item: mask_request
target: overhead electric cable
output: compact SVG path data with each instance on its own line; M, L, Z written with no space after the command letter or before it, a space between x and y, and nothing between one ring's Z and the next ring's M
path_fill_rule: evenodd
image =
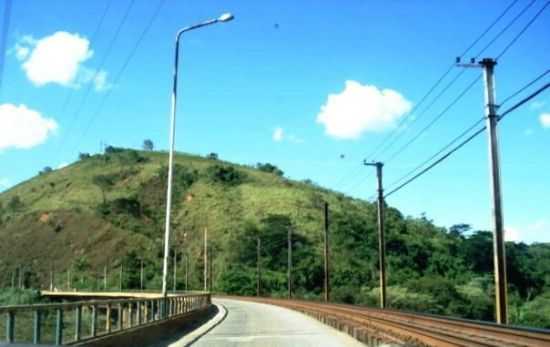
M415 175L397 187L389 191L384 197L386 198L400 190L417 179L452 155L454 153L486 130L486 126L483 126L465 140L455 147L449 151L444 155ZM498 116L498 120L501 120L507 115L526 103L541 93L545 90L550 87L550 83L547 84L515 104L511 107Z
M113 84L117 85L128 66L135 55L140 45L151 28L154 22L158 16L166 0L160 0L157 4L155 9L150 19L140 34L137 40L133 46L129 53L126 57L124 62L113 80ZM95 112L92 115L87 124L81 137L79 138L84 138L91 127L95 119L100 115L107 100L111 94L113 89L112 88L107 90Z
M11 0L6 0L4 8L4 17L1 31L0 36L0 96L2 91L3 74L5 62L6 52L6 43L8 35L10 23L11 11L11 7L12 3Z
M107 59L110 55L114 46L114 44L117 40L122 28L124 25L135 2L135 0L130 0L126 8L122 18L115 30L115 32L109 43L107 48L98 67L94 72L86 88L84 96L81 101L73 115L71 122L68 128L67 134L64 138L65 142L69 135L72 134L72 128L74 124L85 104L91 91L94 86L94 82L99 74L102 70L105 64ZM61 148L65 147L64 146L64 142L62 142Z
M89 42L94 43L95 43L97 39L106 16L111 6L112 2L113 1L107 1L103 11L97 24L90 38ZM63 102L60 113L62 114L63 113L70 102L74 94L75 90L74 88L71 88L68 92L64 102Z
M411 115L415 113L418 109L440 84L443 80L452 70L455 66L455 63L452 63L427 92L406 116L401 118L395 130L383 139L382 141L371 154L366 157L367 159L372 158L376 155L385 152L395 141L393 141L389 146L384 146L390 139L396 135L398 130L402 127L405 120ZM494 26L498 23L519 0L513 0L493 21L459 56L459 58L463 58ZM460 76L457 76L454 81L444 88L444 91L434 98L431 104L424 110L424 114L441 96L456 80ZM489 45L488 45L476 56L479 56ZM496 36L493 41L501 35L502 34ZM381 149L384 145L383 151ZM420 118L418 117L414 119Z
M503 56L508 50L509 48L513 46L516 42L524 33L536 20L542 13L550 4L550 1L547 1L545 4L535 15L522 29L509 43L496 58L497 60Z
M498 106L500 107L510 100L512 99L518 95L537 82L549 73L550 73L550 69L547 69L546 71L539 75L524 86L512 94L505 98L504 98L502 102L500 102Z

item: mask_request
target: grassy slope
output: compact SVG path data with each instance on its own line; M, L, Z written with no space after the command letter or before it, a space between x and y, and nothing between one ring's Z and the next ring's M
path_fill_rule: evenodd
M92 181L94 176L118 173L133 170L132 174L116 183L106 194L108 202L118 198L135 196L142 186L156 176L158 171L166 162L166 153L138 152L149 160L144 163L128 164L116 159L116 154L110 161L105 161L99 156L77 162L71 165L47 174L39 175L0 194L0 204L5 212L9 201L15 196L19 196L24 206L16 212L6 211L0 228L0 239L7 241L0 243L0 266L7 270L11 269L17 264L28 266L41 275L41 281L45 284L48 271L52 265L57 271L63 271L76 262L79 257L85 256L91 267L99 272L106 264L112 265L122 256L132 250L151 250L145 256L157 263L163 231L159 224L155 228L153 237L140 234L126 228L116 226L103 218L96 212L96 208L102 201L101 191ZM273 174L246 167L179 153L175 159L175 163L198 171L200 177L173 206L175 245L182 242L184 233L187 233L189 246L198 255L200 251L203 228L207 227L213 244L223 249L229 233L239 228L246 219L255 222L270 214L291 215L298 232L320 240L321 213L315 202L322 198L330 202L335 212L343 209L341 199L335 194L303 183L290 181ZM246 175L245 183L233 186L226 186L209 182L204 173L209 166L220 163L233 166ZM164 186L150 188L159 196L164 197ZM364 203L345 198L345 204L371 206ZM62 223L62 230L54 231L57 223ZM193 196L192 201L184 201L188 193ZM0 279L7 282L7 275ZM43 221L47 213L48 221ZM217 262L223 263L222 257Z

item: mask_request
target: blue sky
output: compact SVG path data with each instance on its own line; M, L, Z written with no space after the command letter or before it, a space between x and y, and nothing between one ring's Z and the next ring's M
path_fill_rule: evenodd
M9 125L0 130L0 191L33 176L45 166L57 167L75 160L80 152L99 152L101 141L112 145L139 148L144 138L151 138L158 149L167 149L174 32L179 28L232 11L236 20L191 32L183 37L178 109L177 150L200 154L216 152L225 160L248 164L270 162L280 166L291 179L306 179L366 200L373 195L375 187L373 169L360 164L421 99L424 94L463 50L513 1L188 1L164 0L157 17L123 70L124 64L160 1L142 0L112 1L102 24L94 35L108 1L13 0L0 99L0 122ZM547 91L500 123L502 174L505 220L510 239L532 242L550 242L550 159L550 96ZM387 199L389 204L414 217L423 213L442 226L469 222L477 228L490 228L491 216L486 134L477 138L436 169ZM426 158L483 115L483 85L481 80L438 122L384 168L385 182L389 185ZM548 7L502 58L496 68L497 101L509 95L550 67L550 11ZM427 112L405 128L399 128L399 142L375 159L384 161L450 103L480 71L470 68ZM495 57L547 1L537 0L482 56ZM466 57L473 56L532 0L519 0ZM115 41L111 43L128 7L129 13ZM444 85L461 71L457 68L444 80ZM0 13L4 19L5 1L0 6Z

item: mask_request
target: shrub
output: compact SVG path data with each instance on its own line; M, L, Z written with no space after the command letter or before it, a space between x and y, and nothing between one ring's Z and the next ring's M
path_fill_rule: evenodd
M211 181L228 185L236 185L241 184L244 180L245 174L237 170L231 166L214 165L207 168L207 175Z
M212 152L210 153L206 156L207 159L212 160L218 160L219 158L217 153Z
M79 158L80 160L84 160L89 158L91 157L89 153L79 153Z
M274 165L269 163L257 163L256 166L257 169L264 172L272 173L279 176L283 176L284 174L284 172Z

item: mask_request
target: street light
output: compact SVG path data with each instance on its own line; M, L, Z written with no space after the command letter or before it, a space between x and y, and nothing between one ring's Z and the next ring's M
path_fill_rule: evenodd
M176 35L174 63L173 84L171 104L171 119L170 142L168 174L167 188L166 209L165 228L164 251L163 271L162 292L163 297L167 295L168 258L169 256L170 224L171 205L172 195L172 183L173 157L175 137L176 113L177 84L179 51L179 41L183 33L206 26L220 22L228 22L235 18L231 13L225 13L215 19L211 19L201 23L183 28L179 30Z

